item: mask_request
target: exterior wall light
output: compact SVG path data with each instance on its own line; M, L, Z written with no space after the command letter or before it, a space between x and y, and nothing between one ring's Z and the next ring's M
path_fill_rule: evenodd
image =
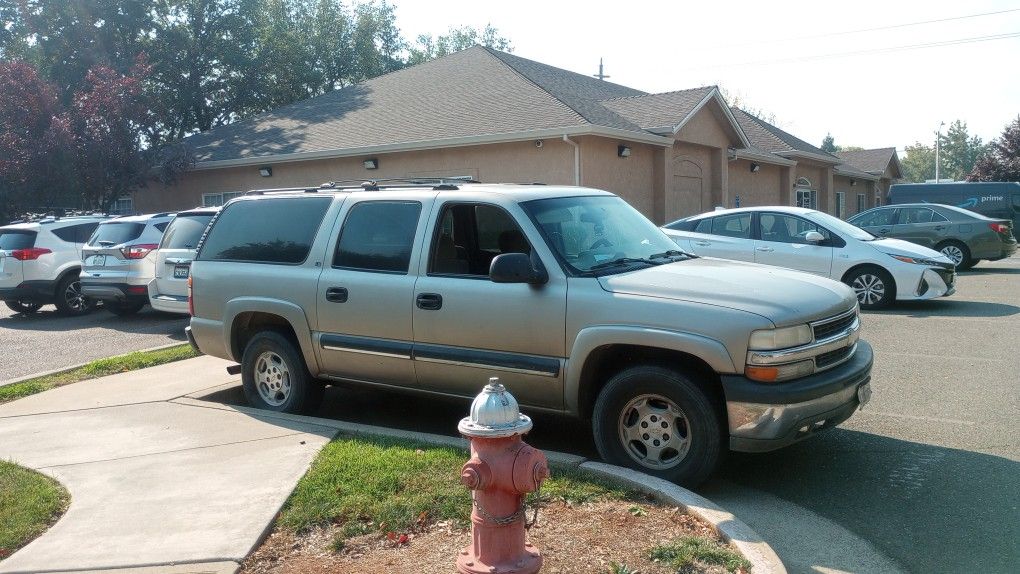
M366 169L378 169L378 161L375 157L364 161L363 164Z
M625 158L631 156L631 148L627 146L623 145L618 145L618 157Z
M849 184L851 186L856 186L857 183L855 179L850 179Z
M751 162L750 167L750 172L755 173L759 172L761 167L760 164Z
M260 176L265 177L272 177L272 166L263 166L258 168Z

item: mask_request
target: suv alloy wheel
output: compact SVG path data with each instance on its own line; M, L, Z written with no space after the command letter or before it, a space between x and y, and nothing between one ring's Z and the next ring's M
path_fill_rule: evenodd
M324 386L309 375L302 356L284 335L276 331L263 331L252 337L245 349L242 361L242 381L244 394L249 404L265 410L298 414L312 412L318 408L323 398Z
M88 298L82 294L80 280L77 274L65 276L58 284L55 290L55 296L54 303L60 313L65 315L72 316L84 315L92 311L96 304L95 300Z

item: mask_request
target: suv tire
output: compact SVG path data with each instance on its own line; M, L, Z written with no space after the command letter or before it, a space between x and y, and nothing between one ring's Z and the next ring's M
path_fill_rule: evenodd
M695 486L702 482L715 470L723 455L723 432L717 412L709 398L688 375L668 368L646 365L627 369L612 377L598 396L593 412L593 433L600 456L608 462L625 466L689 487ZM657 455L653 454L655 449L660 449Z
M251 338L244 351L242 362L242 382L244 394L249 404L260 409L297 414L313 412L321 405L325 386L312 378L306 368L304 360L293 343L278 331L262 331Z
M54 295L54 303L60 313L67 316L78 316L87 314L91 312L96 304L94 300L86 297L82 294L79 277L76 273L65 277L58 282Z
M878 266L864 266L853 270L845 276L843 282L853 289L857 297L861 309L878 309L886 307L894 301L896 296L896 288L894 280L888 272Z
M141 302L135 303L130 303L111 301L104 301L104 307L110 312L118 316L127 316L132 315L140 311L144 307L145 303Z
M16 313L20 313L26 315L33 314L41 308L42 304L36 303L28 303L17 300L10 300L4 302L7 307Z

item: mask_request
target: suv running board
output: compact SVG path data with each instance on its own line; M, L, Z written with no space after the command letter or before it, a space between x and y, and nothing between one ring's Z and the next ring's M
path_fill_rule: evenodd
M235 365L231 365L226 367L228 374L232 375L236 375L241 373L242 367L239 363Z

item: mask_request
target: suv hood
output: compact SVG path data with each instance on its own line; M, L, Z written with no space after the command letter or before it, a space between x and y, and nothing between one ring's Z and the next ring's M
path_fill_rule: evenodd
M912 243L903 240L888 238L883 238L866 243L879 251L891 255L899 255L908 257L929 259L946 264L952 264L951 260L940 252Z
M780 327L823 319L846 311L856 306L857 302L854 292L844 284L822 277L778 267L710 258L697 258L615 275L598 277L598 281L604 290L615 293L695 302L746 311L767 318Z

